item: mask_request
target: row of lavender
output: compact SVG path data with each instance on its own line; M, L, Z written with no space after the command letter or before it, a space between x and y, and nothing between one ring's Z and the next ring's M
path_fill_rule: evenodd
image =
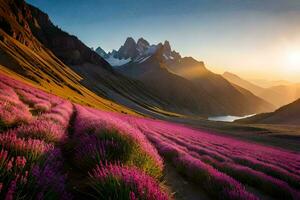
M169 123L146 119L141 119L130 117L122 117L134 126L142 131L155 145L159 151L166 159L174 164L178 171L197 184L201 185L213 198L220 199L258 199L257 195L251 194L247 189L249 186L255 189L255 194L264 194L276 199L300 199L300 157L299 153L293 152L288 152L284 150L251 143L196 130Z
M162 188L159 183L160 178L162 177L163 163L157 152L141 132L133 128L125 122L115 117L108 113L102 112L94 112L89 109L77 105L76 108L77 113L73 138L74 138L74 165L79 166L81 170L85 172L88 177L88 189L90 197L95 197L95 199L124 199L133 200L137 199L142 200L165 200L169 199L168 195Z
M62 170L63 160L60 149L56 147L65 140L70 117L73 111L72 104L62 100L57 97L45 93L1 75L0 84L0 199L71 199L70 195L66 190L66 177Z

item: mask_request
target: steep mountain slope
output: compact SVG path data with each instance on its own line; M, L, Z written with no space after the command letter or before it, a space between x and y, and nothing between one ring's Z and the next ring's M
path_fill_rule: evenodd
M30 27L34 35L41 43L52 51L60 59L67 65L77 65L86 63L86 62L98 65L109 70L111 69L110 65L103 59L97 55L97 53L93 51L79 40L76 36L71 35L54 26L50 20L47 14L44 13L37 8L29 5L30 10L34 19L30 24Z
M274 112L261 114L248 118L240 120L235 121L237 122L242 123L250 123L269 124L279 124L300 125L300 99L299 99L294 102L280 108Z
M0 22L1 26L0 33L0 70L5 73L18 78L23 79L30 83L43 89L69 99L76 102L104 109L131 112L126 108L118 105L108 100L99 97L80 84L82 78L67 66L42 44L36 38L33 33L31 26L39 27L36 20L33 16L30 8L24 1L20 0L14 1L10 0L8 1L0 1Z
M264 90L259 96L270 101L271 103L271 99L274 103L274 105L276 105L279 107L286 105L300 98L300 84L291 84L289 85L280 85L271 87Z
M103 58L108 56L108 55L101 47L97 47L99 48L96 48L95 52L101 56Z
M254 94L256 95L260 95L265 89L250 82L241 78L235 74L228 72L224 72L224 74L222 76L230 82L240 86L250 91Z
M53 93L76 102L99 108L129 113L135 113L127 108L114 103L113 101L128 105L132 108L144 113L148 110L146 102L152 105L150 109L155 105L155 111L159 111L160 105L157 98L148 94L146 89L139 83L135 82L115 73L107 62L76 38L62 31L51 23L48 16L37 9L28 5L23 0L13 1L0 1L0 22L1 26L0 35L0 67L1 71L14 77L25 80L36 86ZM74 71L76 65L88 65L94 66L79 69L90 75L97 75L97 80L91 79L83 73L80 75ZM68 67L65 63L69 63Z
M220 75L212 72L205 68L205 66L203 62L196 61L196 60L190 57L188 58L184 58L177 62L173 60L167 64L169 68L173 69L177 74L182 76L191 81L198 86L200 86L206 90L212 98L216 100L220 104L225 107L232 110L245 110L245 113L249 114L259 112L263 110L267 110L271 111L274 107L270 104L256 96L246 89L243 88L229 82ZM247 106L248 110L245 109Z
M223 77L225 78L230 82L240 86L250 91L254 94L271 103L277 107L280 107L288 104L300 98L300 84L279 85L267 88L260 87L248 81L243 79L236 75L228 72L224 72Z
M251 79L248 81L254 84L260 86L258 87L269 88L274 86L283 85L290 85L294 83L286 80L274 80L258 79Z
M140 80L150 89L163 99L171 103L172 107L177 107L186 108L186 112L200 113L204 115L242 115L267 111L271 111L274 107L251 93L232 85L221 76L213 73L206 69L203 62L200 62L190 57L186 57L182 58L178 52L172 50L168 41L155 45L151 45L142 38L136 43L132 38L128 38L123 46L117 51L109 54L116 59L131 59L128 63L124 65L116 67L115 69L128 77Z
M209 102L209 97L207 93L203 90L201 88L197 88L194 84L187 80L181 77L169 72L168 70L162 63L158 62L160 56L161 55L157 54L150 57L142 63L129 64L118 68L119 71L129 77L137 79L142 81L146 85L155 93L163 99L169 103L169 104L174 110L178 109L182 110L187 113L195 113L193 114L201 113L202 115L219 114L226 113L226 110L219 106L213 103L213 98Z

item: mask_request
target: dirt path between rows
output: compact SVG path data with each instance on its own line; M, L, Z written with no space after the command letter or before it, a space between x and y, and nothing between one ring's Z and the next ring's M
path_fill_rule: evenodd
M164 176L165 184L169 187L174 194L174 199L177 200L209 200L208 196L205 193L200 187L193 184L189 182L177 172L173 165L167 162L165 163Z
M66 174L67 172L67 186L68 190L73 196L74 200L90 199L92 198L83 193L82 192L83 189L79 187L84 187L87 182L87 174L74 165L73 159L74 157L74 150L75 146L74 143L76 140L76 138L74 138L74 129L75 121L77 114L77 112L75 107L73 104L73 113L70 119L68 130L68 138L62 146L61 148L64 159L64 170Z

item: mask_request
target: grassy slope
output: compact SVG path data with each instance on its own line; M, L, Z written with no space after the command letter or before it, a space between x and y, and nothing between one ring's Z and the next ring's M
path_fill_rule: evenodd
M43 49L42 45L40 50L36 52L19 42L2 31L0 31L1 37L5 38L4 41L0 41L0 57L1 63L0 70L5 73L15 78L22 79L29 83L38 87L48 92L56 94L66 99L69 99L74 102L103 109L134 114L134 112L113 102L96 95L92 92L80 84L81 77L65 65L50 52Z

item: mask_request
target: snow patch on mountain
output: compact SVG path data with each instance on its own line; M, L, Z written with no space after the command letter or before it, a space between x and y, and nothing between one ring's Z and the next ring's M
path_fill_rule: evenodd
M131 58L125 59L120 59L116 58L112 55L111 55L108 57L104 59L111 65L115 67L121 66L126 64L130 62L131 60Z
M146 50L144 54L149 55L153 55L157 50L157 45L152 45L150 46L149 46L147 50Z
M145 57L140 60L139 63L140 64L144 62L150 58L151 56L152 55Z

